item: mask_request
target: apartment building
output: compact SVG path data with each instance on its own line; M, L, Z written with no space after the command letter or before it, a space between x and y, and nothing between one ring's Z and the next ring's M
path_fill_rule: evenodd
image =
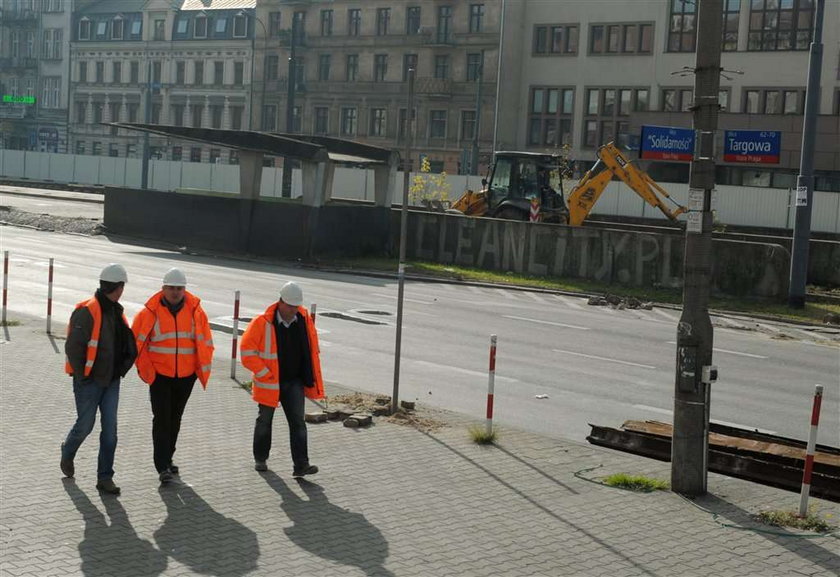
M69 74L69 29L72 5L72 0L0 0L0 148L54 152L67 152L67 121Z
M498 64L501 0L453 0L442 1L396 0L385 3L357 0L260 0L257 4L255 91L256 126L263 130L289 132L347 138L388 148L401 148L405 145L409 68L415 68L415 116L414 166L418 168L420 156L428 157L433 171L469 172L474 147L480 151L479 164L486 165L491 158ZM294 39L294 63L289 65ZM295 78L291 91L289 77ZM290 96L292 114L288 116Z
M175 3L164 0L105 0L79 3L73 17L71 56L72 72L70 126L73 153L82 154L139 157L143 149L143 135L139 132L103 126L103 122L146 122L179 126L233 129L250 128L251 92L249 88L253 59L254 0L181 0ZM152 136L150 140L150 157L197 162L237 162L236 153L215 147Z
M502 49L506 89L500 92L496 149L558 150L568 146L569 154L587 168L595 158L597 146L613 140L626 147L637 148L641 125L691 127L697 26L697 2L690 0L640 0L617 2L520 0L505 3ZM724 0L722 16L722 62L719 129L780 130L782 154L778 165L751 166L726 163L719 158L718 183L782 187L794 186L799 160L810 45L813 35L815 0ZM840 1L828 0L825 5L818 129L815 164L817 190L840 190ZM687 181L689 163L652 163L649 172L658 180Z

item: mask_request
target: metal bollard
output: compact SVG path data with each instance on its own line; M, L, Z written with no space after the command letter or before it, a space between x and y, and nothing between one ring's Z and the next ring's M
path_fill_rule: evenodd
M489 364L488 387L486 414L486 432L488 436L492 434L493 404L494 398L495 361L496 357L496 351L497 335L493 334L490 338L490 351Z
M799 517L805 517L807 513L807 504L809 496L817 435L823 389L823 385L817 384L815 388L811 420L811 424L809 438L807 444L804 470L801 491L799 513Z
M231 370L230 375L231 379L236 379L236 373L237 346L238 338L238 326L240 303L240 291L236 289L235 293L234 312L233 316L232 339Z
M51 334L51 323L52 305L53 283L54 258L50 258L49 261L48 286L47 313L47 317L46 332L48 335Z

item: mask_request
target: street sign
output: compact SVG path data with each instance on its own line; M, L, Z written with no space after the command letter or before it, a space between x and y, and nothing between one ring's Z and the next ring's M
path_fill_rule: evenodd
M781 131L734 130L727 130L724 134L724 161L736 163L778 164L780 160L780 149Z
M645 159L679 161L689 161L693 160L695 134L693 129L644 125L642 128L640 146L640 158Z

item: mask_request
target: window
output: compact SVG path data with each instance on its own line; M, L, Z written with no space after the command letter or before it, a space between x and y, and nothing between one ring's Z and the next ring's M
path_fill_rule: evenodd
M653 25L649 23L629 23L627 24L599 24L590 26L590 42L589 46L590 54L649 54L652 50L652 33Z
M104 62L99 61L95 63L95 83L104 83Z
M171 150L171 161L182 161L183 151L182 146L173 146Z
M346 107L341 109L341 136L352 136L356 135L357 127L357 112L356 108Z
M93 104L93 122L96 124L103 122L103 118L104 104L101 102L96 102L96 100Z
M194 78L193 85L204 85L204 61L194 61Z
M160 85L162 76L162 61L152 61L152 83Z
M642 111L648 108L649 88L624 87L598 88L587 89L583 137L583 148L594 148L613 141L620 147L627 147L631 142L629 123L627 116L630 111Z
M403 58L403 74L402 78L403 82L408 81L409 75L409 70L414 69L416 74L418 59L417 54L405 54Z
M202 125L203 107L197 104L191 104L191 126L199 129Z
M661 110L673 112L678 111L689 111L693 103L693 89L687 88L668 88L662 90Z
M668 36L667 51L672 52L694 52L696 40L696 17L697 3L693 0L673 0L671 4L671 13Z
M378 8L376 12L376 34L379 36L384 36L388 34L388 31L390 19L390 15L391 11L390 8Z
M755 114L759 113L759 107L761 92L758 90L746 90L744 94L744 101L743 112L749 114Z
M81 61L79 63L79 70L78 81L81 83L87 83L87 62Z
M244 82L244 62L234 62L234 86L243 86Z
M185 17L182 17L177 20L176 25L176 33L180 35L184 35L187 33L188 25L189 20Z
M273 55L268 55L265 61L265 79L268 81L273 81L278 79L279 56L275 54Z
M209 163L217 164L221 162L221 150L217 148L211 148L209 152Z
M471 4L469 8L469 33L481 33L483 30L483 20L485 8L483 4Z
M399 141L403 141L405 138L408 131L406 130L407 122L407 109L400 109L398 116L398 134L397 136ZM414 126L417 116L417 110L414 108L411 115L411 121L408 125L408 128L413 135L414 130Z
M86 152L86 145L84 141L77 141L76 144L75 150L77 155L84 155Z
M577 54L578 49L579 25L551 25L549 26L538 26L534 28L533 54L537 55Z
M194 147L196 146L190 148L190 162L201 162L201 157L202 151L201 147Z
M214 29L216 35L223 36L227 29L227 19L224 17L217 17L215 22Z
M318 69L318 77L319 81L329 81L330 74L331 54L319 54Z
M242 129L243 124L242 122L243 118L244 106L239 105L229 106L230 128L236 130Z
M473 141L475 137L476 123L476 112L473 110L466 110L461 112L461 124L460 137L461 141Z
M130 33L132 37L140 37L142 29L142 20L135 20L131 22Z
M159 124L161 120L161 115L162 105L158 103L159 104L152 104L151 111L151 122L155 124Z
M139 103L128 103L128 122L137 122L139 117Z
M529 123L528 144L532 146L549 147L557 147L567 144L571 144L571 134L574 105L574 89L558 87L536 87L531 90L531 103L529 117ZM597 90L589 90L589 96L597 102ZM592 93L596 93L593 98Z
M776 115L783 114L791 114L796 115L803 114L804 109L805 89L749 89L744 91L744 100L743 113L756 114L760 113Z
M207 38L207 29L208 25L206 16L197 16L194 21L193 38Z
M176 126L184 126L185 110L185 105L181 104L173 104L172 107L172 124Z
M176 61L176 68L175 83L178 85L184 85L186 82L186 63L183 61Z
M480 81L482 74L482 53L467 53L466 79L468 82L473 81Z
M374 81L379 82L384 82L387 74L387 54L375 54L374 57L374 69L373 73Z
M359 36L360 32L361 20L361 9L348 9L348 36Z
M429 113L429 138L446 138L447 118L447 110L431 110Z
M292 128L291 132L296 133L301 133L302 114L302 110L301 106L294 106L292 113Z
M118 144L116 143L109 143L109 156L112 157L119 157L119 153Z
M270 37L275 38L279 37L281 34L281 12L269 12L269 24L268 33Z
M82 18L79 22L79 27L78 34L79 40L89 40L91 35L91 22L86 18Z
M263 105L262 124L262 130L267 131L272 131L276 130L277 124L277 105Z
M220 86L224 84L224 61L214 61L213 81L216 86Z
M59 29L45 29L43 32L42 58L47 59L58 60L62 59L63 47L63 30Z
M223 105L210 105L211 127L217 129L223 128L222 127L223 109Z
M94 141L93 143L92 150L92 154L96 156L97 156L101 155L102 151L102 142L100 141Z
M61 77L42 77L42 95L40 104L42 108L60 108L60 99Z
M813 32L814 0L751 0L748 43L748 51L808 50L812 39Z
M434 78L439 79L449 79L449 55L436 55L435 58L434 74Z
M346 81L351 82L356 81L358 74L358 54L350 54L346 56Z
M442 6L438 6L437 17L437 30L436 39L437 43L448 43L450 40L451 31L450 31L452 16L452 10L451 6L444 5Z
M139 62L135 61L130 61L130 83L135 84L139 84Z
M421 8L418 6L408 6L406 12L406 35L416 35L419 33L420 27Z
M123 39L124 29L124 23L123 19L119 15L113 19L111 29L111 39L118 40Z
M240 14L235 14L233 21L233 38L242 38L246 37L247 33L247 16Z
M371 108L369 136L385 137L387 133L387 110L384 108Z
M112 64L112 83L117 84L122 83L122 61L114 61Z
M87 123L87 116L86 118L87 110L87 103L82 101L83 102L76 102L76 122L81 124L83 123Z
M740 16L741 0L724 0L723 12L722 35L722 51L736 51L738 47L738 32Z
M328 134L329 128L328 122L329 114L329 107L314 107L314 133L317 135L324 135Z
M326 9L320 11L320 30L321 36L331 36L333 33L333 9Z
M165 19L155 19L153 25L153 40L157 41L161 41L165 40Z

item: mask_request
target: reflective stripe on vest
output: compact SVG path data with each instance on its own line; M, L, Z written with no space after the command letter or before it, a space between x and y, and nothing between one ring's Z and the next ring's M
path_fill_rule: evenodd
M150 333L144 339L142 334L139 338L150 341L147 350L157 373L170 377L185 377L197 372L199 367L196 352L195 322L192 309L183 307L177 316L172 316L163 304L157 311L154 324ZM178 330L179 320L185 324L186 319L181 313L189 316L189 330ZM163 315L164 321L160 322Z
M95 296L90 299L76 304L75 311L83 307L87 307L93 319L93 325L91 334L87 344L86 355L86 359L84 367L84 377L90 376L96 357L101 329L102 319L101 307ZM70 375L74 374L73 369L69 362L66 358L65 367L65 372ZM72 326L68 324L67 331L67 335L69 336Z

